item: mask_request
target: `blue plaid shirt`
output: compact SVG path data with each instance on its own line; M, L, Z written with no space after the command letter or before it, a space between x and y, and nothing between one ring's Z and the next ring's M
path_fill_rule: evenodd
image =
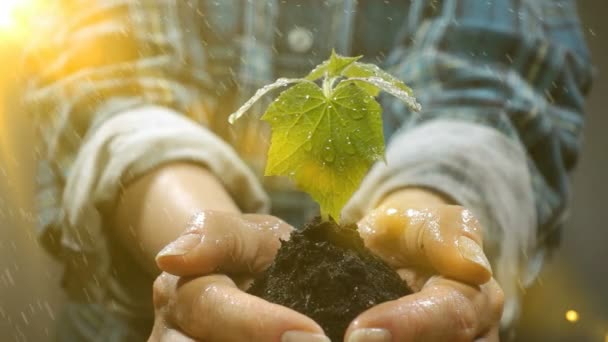
M231 131L225 118L257 88L279 77L301 76L329 56L332 47L344 55L360 55L397 75L415 90L425 115L413 116L397 101L384 99L386 136L401 128L410 128L442 116L482 124L503 133L527 151L537 212L539 244L551 245L556 239L569 196L569 174L576 162L580 148L584 97L591 85L592 69L573 0L429 0L391 1L319 0L259 1L69 0L58 2L57 24L52 35L29 50L28 60L37 67L26 94L26 108L35 118L42 142L38 187L40 233L48 247L63 257L69 267L83 262L108 266L89 271L90 288L81 286L82 280L66 279L66 286L94 305L82 310L91 329L100 330L106 319L99 313L109 292L130 309L124 316L139 321L122 326L126 335L107 332L119 341L140 328L146 333L152 312L149 303L150 293L125 282L120 291L101 284L105 275L118 272L107 257L114 254L77 257L60 247L62 193L72 163L84 139L109 118L125 110L147 104L167 106L203 124L230 143L256 171L263 165L265 148L250 142L266 128L253 119Z

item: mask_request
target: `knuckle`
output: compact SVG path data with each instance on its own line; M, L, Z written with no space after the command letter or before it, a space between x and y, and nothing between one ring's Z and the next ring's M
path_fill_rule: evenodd
M163 306L167 304L169 299L170 293L171 291L169 282L171 282L170 278L171 276L164 272L157 277L153 283L153 301L154 307L158 308Z
M224 312L224 304L222 300L226 295L214 284L207 284L201 288L200 294L194 303L190 305L183 305L179 311L179 320L183 326L188 327L199 332L199 334L204 335L210 331L216 324L222 320L221 316Z
M448 222L443 226L450 227L451 231L450 233L459 236L463 235L471 238L478 243L483 243L483 229L479 220L471 210L465 207L457 205L448 205L440 209L441 218L443 222Z
M500 319L504 307L505 297L504 292L502 289L494 279L489 283L490 293L488 294L490 303L490 309L494 317L498 320Z
M215 214L211 211L201 211L194 214L191 218L186 229L185 233L202 233L203 229L206 225L209 220L214 218Z
M472 301L465 297L463 294L457 293L452 298L453 304L454 306L452 311L454 318L454 339L457 341L471 341L475 336L479 326L478 314Z
M406 214L405 233L401 235L401 242L405 250L420 253L425 253L425 242L430 241L440 241L441 239L440 222L441 212L433 209L426 209L422 210L409 210Z

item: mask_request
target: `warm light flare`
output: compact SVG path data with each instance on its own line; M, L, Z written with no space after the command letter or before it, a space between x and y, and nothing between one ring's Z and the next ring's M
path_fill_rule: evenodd
M31 26L32 22L40 20L40 14L41 10L45 4L49 4L48 0L0 0L0 40L10 38L16 38L21 37L28 32Z
M574 323L578 321L579 319L579 315L577 311L573 310L568 310L565 315L566 320L572 323Z
M14 26L16 21L16 15L19 7L21 7L25 1L21 0L2 0L0 3L0 28L8 28Z

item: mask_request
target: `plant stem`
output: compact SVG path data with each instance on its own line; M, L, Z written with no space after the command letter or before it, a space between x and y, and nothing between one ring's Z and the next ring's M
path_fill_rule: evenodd
M337 77L328 78L326 75L325 77L322 84L323 94L324 94L326 98L330 98L332 92L333 86L337 78Z
M329 220L329 214L325 212L322 211L321 214L321 218L322 222L328 222Z

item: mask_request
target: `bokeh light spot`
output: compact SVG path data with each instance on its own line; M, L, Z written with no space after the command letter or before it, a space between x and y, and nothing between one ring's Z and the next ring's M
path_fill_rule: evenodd
M568 310L565 315L566 320L572 323L574 323L578 321L579 319L579 314L577 311L573 310Z

